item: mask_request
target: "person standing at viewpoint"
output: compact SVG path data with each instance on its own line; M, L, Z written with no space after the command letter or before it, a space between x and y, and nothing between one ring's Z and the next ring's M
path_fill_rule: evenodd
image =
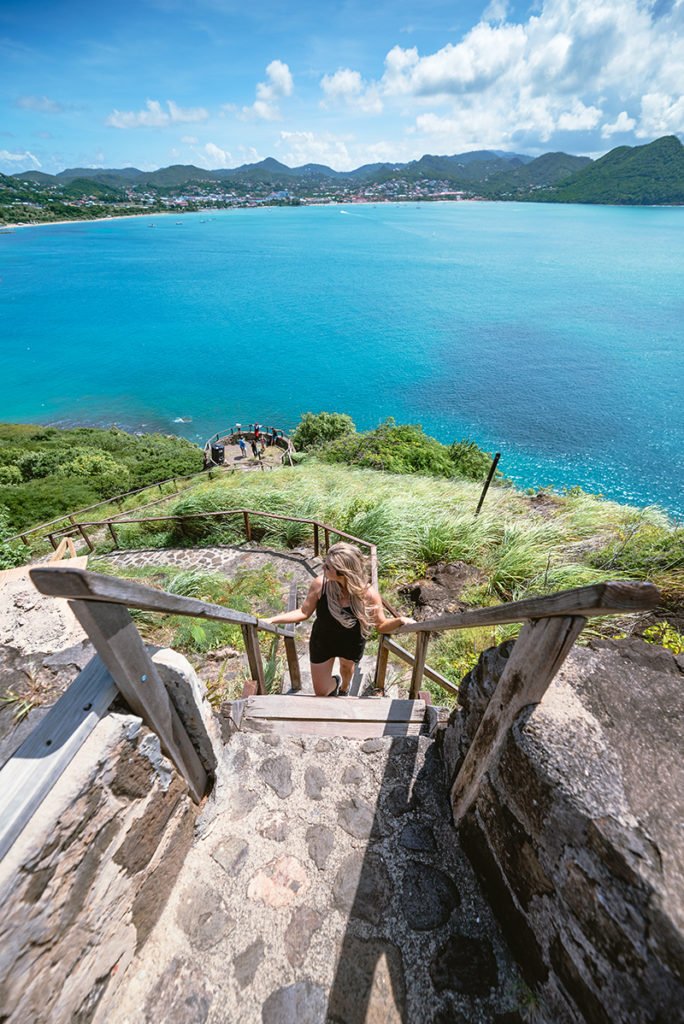
M354 668L363 655L366 640L374 626L380 633L389 633L414 620L404 617L386 618L380 595L368 582L363 557L355 546L342 542L332 546L327 553L323 566L323 574L313 580L301 607L260 621L276 625L306 621L315 612L316 616L311 635L309 648L312 680L315 694L322 697L348 695ZM339 661L340 675L333 675L332 671L336 657Z

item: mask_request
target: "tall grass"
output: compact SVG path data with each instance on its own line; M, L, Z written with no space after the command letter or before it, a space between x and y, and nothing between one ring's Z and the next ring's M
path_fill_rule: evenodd
M637 557L639 551L679 550L678 534L658 509L633 509L575 491L545 507L543 519L529 498L512 488L492 487L480 516L473 516L480 490L479 484L414 475L409 477L319 463L312 458L294 470L255 475L238 474L201 485L175 503L170 510L181 515L234 508L249 508L322 521L377 544L380 572L386 582L415 578L435 562L461 560L479 567L487 576L489 594L500 600L527 592L540 593L632 573L648 574L648 559ZM153 536L178 544L228 543L245 540L241 517L219 522L208 518L186 519L174 527L127 527L126 544L154 543ZM254 516L255 532L262 530L265 543L290 547L312 542L310 528L296 523L285 524ZM664 554L657 564L677 580L678 566ZM601 558L592 558L593 538L604 553Z

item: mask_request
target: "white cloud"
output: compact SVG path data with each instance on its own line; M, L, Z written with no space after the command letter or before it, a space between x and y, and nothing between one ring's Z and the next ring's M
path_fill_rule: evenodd
M206 120L209 115L207 110L203 107L193 108L182 108L176 105L173 100L168 100L167 104L169 111L169 115L171 123L187 123L200 122Z
M369 85L364 82L359 72L348 68L341 68L331 75L325 75L322 79L320 84L326 98L321 105L325 107L332 103L344 103L363 112L372 113L380 113L384 109L377 86L373 84Z
M318 135L309 131L281 131L277 148L285 151L282 155L282 159L285 164L293 167L308 163L321 163L332 167L337 170L347 170L352 169L356 166L347 147L347 140L329 133Z
M668 134L684 134L684 95L675 97L661 93L650 93L642 97L640 121L635 133L638 138L652 138Z
M523 147L539 152L557 133L575 133L581 149L598 150L601 138L633 131L635 138L653 138L666 133L683 133L684 0L675 0L658 15L653 0L538 0L527 17L516 21L506 0L490 0L479 23L433 52L421 53L417 47L394 46L386 55L382 75L375 81L364 80L359 71L346 67L323 77L324 108L336 104L359 108L366 97L374 95L388 114L414 120L408 132L455 152L456 146Z
M172 100L166 100L167 111L163 109L161 103L156 100L147 100L145 109L137 112L130 111L126 112L115 109L106 120L106 124L120 129L139 127L165 127L173 124L205 121L208 117L208 111L204 108L181 108Z
M276 58L266 68L267 81L257 83L255 103L248 107L244 107L242 112L245 117L254 117L265 120L280 120L279 100L292 94L294 86L292 76L288 65Z
M601 136L604 138L610 138L613 134L630 132L636 125L636 121L623 110L619 114L614 122L602 125Z
M234 162L232 155L227 151L215 144L210 142L202 148L200 158L202 167L209 169L221 169L233 166Z
M185 135L181 137L181 142L187 145L194 145L198 144L198 138L194 136L189 135Z
M508 0L490 0L490 2L483 12L482 20L488 22L499 22L505 20L508 10Z
M387 59L387 74L383 80L385 92L423 96L458 93L481 89L494 82L522 57L525 47L525 33L523 27L506 25L493 27L486 23L480 23L468 33L462 42L454 46L450 43L434 54L418 59L416 48L402 52L401 47L394 47Z
M5 150L0 150L0 162L15 163L23 163L32 165L35 168L39 168L42 166L39 160L28 150L21 153L16 153Z
M594 106L587 106L576 98L573 102L569 110L561 112L556 123L556 128L560 131L584 131L592 129L598 124L601 119L601 110Z
M20 108L45 113L59 113L63 111L64 107L56 101L46 96L32 96L28 95L19 97L16 102L16 106Z

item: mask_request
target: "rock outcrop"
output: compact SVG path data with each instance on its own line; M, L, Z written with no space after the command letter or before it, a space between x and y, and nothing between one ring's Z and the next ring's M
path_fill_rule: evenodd
M647 1024L669 1024L682 1019L684 947L684 780L682 723L684 719L683 666L668 651L637 641L599 641L573 650L541 704L524 714L510 734L499 763L481 789L475 807L462 823L461 836L528 981L538 993L538 1015L549 1024ZM486 652L461 688L460 708L453 714L444 738L444 752L450 779L454 777L510 653L510 643Z
M10 1024L63 1024L90 1021L103 994L144 944L174 884L192 840L196 809L188 797L186 785L160 751L158 739L132 715L111 713L96 727L0 865L0 1018Z

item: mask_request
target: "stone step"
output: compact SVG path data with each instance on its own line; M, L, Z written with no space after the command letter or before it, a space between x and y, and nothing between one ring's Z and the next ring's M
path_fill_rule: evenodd
M240 731L266 734L335 736L361 740L381 736L409 736L421 734L425 720L425 703L421 700L400 700L384 697L319 698L310 695L298 694L285 696L256 696L245 699L240 710L238 727Z

